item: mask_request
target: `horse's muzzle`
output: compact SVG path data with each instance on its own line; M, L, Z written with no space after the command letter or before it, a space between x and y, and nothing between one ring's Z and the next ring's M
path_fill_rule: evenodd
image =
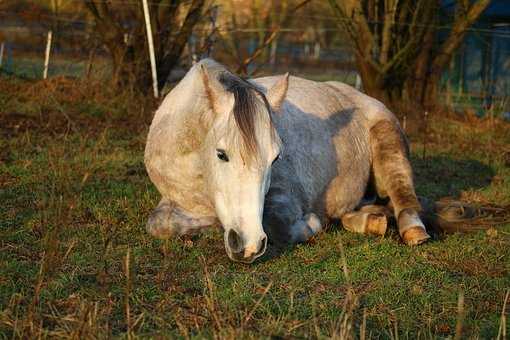
M248 263L252 263L256 259L264 254L266 250L267 244L267 236L265 236L255 245L245 245L243 239L235 230L231 229L225 233L225 245L227 249L227 253L232 260L237 262Z

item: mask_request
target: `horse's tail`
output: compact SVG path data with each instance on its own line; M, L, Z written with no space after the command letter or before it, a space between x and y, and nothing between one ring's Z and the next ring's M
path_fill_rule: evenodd
M420 215L428 230L436 234L461 232L464 233L488 229L510 223L510 205L504 206L497 206L492 204L482 205L471 204L459 201L448 199L443 199L436 202L426 199L420 198L420 202L422 203L423 211Z

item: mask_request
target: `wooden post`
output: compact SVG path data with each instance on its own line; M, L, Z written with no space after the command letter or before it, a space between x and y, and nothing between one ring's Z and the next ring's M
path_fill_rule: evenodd
M45 59L44 66L43 79L47 79L48 73L49 62L51 46L52 38L52 30L48 31L47 40L46 50L45 53Z
M0 69L2 68L3 60L4 50L5 44L3 41L0 45Z
M147 0L143 0L143 6L144 14L146 25L147 37L149 49L151 68L153 83L154 98L158 98L158 83L156 65L153 41L151 24L148 5Z

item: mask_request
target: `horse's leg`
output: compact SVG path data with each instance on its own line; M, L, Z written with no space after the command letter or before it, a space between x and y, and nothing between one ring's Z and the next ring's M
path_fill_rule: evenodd
M270 189L265 202L263 223L265 232L268 236L269 242L279 245L300 243L306 241L318 233L323 229L322 223L317 215L313 213L304 214L298 199L289 193L285 193L276 189Z
M370 141L373 157L373 169L376 188L380 197L389 197L393 205L395 217L396 217L400 236L406 244L411 245L421 244L430 238L426 231L424 226L418 215L421 206L416 196L413 183L411 166L407 157L407 146L402 133L398 126L393 122L386 120L382 120L375 124L370 130Z
M177 207L171 202L163 198L155 209L150 215L146 227L147 231L156 238L165 239L175 235L183 235L193 233L205 227L212 225L216 222L216 219L211 217L199 218L193 217Z
M341 218L342 224L344 228L350 231L358 233L376 235L384 235L387 228L387 219L388 215L387 208L383 206L373 205L368 205L363 207L359 211L355 211L344 214Z

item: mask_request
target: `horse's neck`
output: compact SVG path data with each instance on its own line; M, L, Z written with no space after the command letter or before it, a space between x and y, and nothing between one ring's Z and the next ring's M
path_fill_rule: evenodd
M200 151L201 142L196 135L199 131L190 127L185 121L171 119L167 118L160 120L160 126L151 131L152 135L147 144L146 157L146 165L153 181L163 196L174 202L183 209L198 216L210 216L213 212L205 189L206 185L203 173L203 163Z
M199 151L204 139L205 133L199 123L200 113L193 110L176 110L175 107L170 107L170 101L165 100L156 114L149 132L146 150L146 157L150 163L158 169L165 177L174 178L174 174L178 173L191 180L194 177L201 177L200 170ZM180 169L186 169L182 175Z

